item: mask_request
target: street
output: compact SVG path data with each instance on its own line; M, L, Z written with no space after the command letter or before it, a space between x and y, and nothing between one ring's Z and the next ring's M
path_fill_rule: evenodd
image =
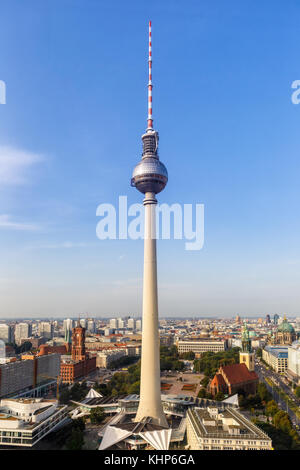
M265 379L268 378L278 387L286 393L290 399L296 406L300 407L300 401L291 390L289 386L285 383L282 377L278 374L270 369L266 368L263 363L256 361L255 366L255 371L258 376L260 381L265 383L269 392L272 394L274 399L278 404L280 408L288 413L294 426L299 426L299 419L296 415L290 408L287 403L279 394Z

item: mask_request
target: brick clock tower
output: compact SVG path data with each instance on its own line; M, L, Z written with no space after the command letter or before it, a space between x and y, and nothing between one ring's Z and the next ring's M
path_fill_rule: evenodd
M72 335L72 359L77 362L82 361L86 359L85 342L85 328L82 327L78 321L77 327L73 328Z

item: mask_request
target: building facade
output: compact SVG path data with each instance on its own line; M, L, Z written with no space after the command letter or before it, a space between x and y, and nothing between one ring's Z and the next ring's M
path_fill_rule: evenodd
M236 410L230 408L222 410L211 407L205 408L190 408L187 413L187 440L190 450L272 450L272 441L265 433Z
M24 339L28 339L32 334L32 328L31 324L27 323L23 322L25 323L20 323L16 324L14 333L15 339L16 344L21 344L23 338Z
M299 341L295 341L291 346L288 346L288 367L286 372L289 379L293 381L294 383L299 384L300 380L300 343Z
M53 338L54 332L54 325L50 322L39 322L38 327L38 332L39 336L46 338L44 339L50 340Z
M262 351L262 359L269 365L278 373L284 373L288 368L288 347L282 346L266 346Z
M227 340L203 339L193 340L178 340L176 344L178 349L178 353L181 354L191 351L195 353L196 357L200 357L203 353L208 351L217 352L226 350L228 346Z
M22 360L13 360L10 362L4 364L0 364L0 397L14 396L23 391L29 390L34 388L42 382L47 382L50 378L54 379L58 377L60 372L60 355L56 354L51 354L47 356L40 357L29 354L22 356Z
M33 399L26 398L20 399L2 399L0 402L0 445L8 446L31 447L44 437L66 421L68 416L67 406L60 406L56 400Z
M6 343L12 343L14 342L14 338L13 329L10 325L6 324L0 324L0 340L4 341Z

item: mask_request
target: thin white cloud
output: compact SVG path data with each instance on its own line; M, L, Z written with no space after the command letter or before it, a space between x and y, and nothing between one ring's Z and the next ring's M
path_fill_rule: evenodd
M0 186L3 185L21 184L26 183L28 175L27 174L29 168L33 165L42 161L44 159L41 155L33 153L12 147L8 146L0 146Z
M34 231L39 229L40 227L34 224L32 224L21 222L17 222L11 219L11 216L10 216L6 214L2 214L1 216L0 214L0 229L5 229L30 231Z

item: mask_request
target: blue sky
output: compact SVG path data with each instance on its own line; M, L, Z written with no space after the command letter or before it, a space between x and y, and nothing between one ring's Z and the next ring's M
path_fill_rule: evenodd
M0 106L0 316L65 316L86 312L92 315L105 316L141 313L143 241L121 240L101 241L96 238L96 207L103 202L117 204L119 195L127 195L129 203L141 202L142 196L130 186L131 171L141 156L141 135L146 127L147 23L151 18L153 39L154 125L160 134L160 157L169 170L169 184L159 198L159 202L205 204L205 245L200 252L184 250L184 241L158 241L160 315L261 315L272 313L299 315L300 292L299 149L300 106L291 103L292 82L300 78L299 45L299 1L266 0L170 1L34 0L2 0L0 20L0 77L7 85L7 103Z

